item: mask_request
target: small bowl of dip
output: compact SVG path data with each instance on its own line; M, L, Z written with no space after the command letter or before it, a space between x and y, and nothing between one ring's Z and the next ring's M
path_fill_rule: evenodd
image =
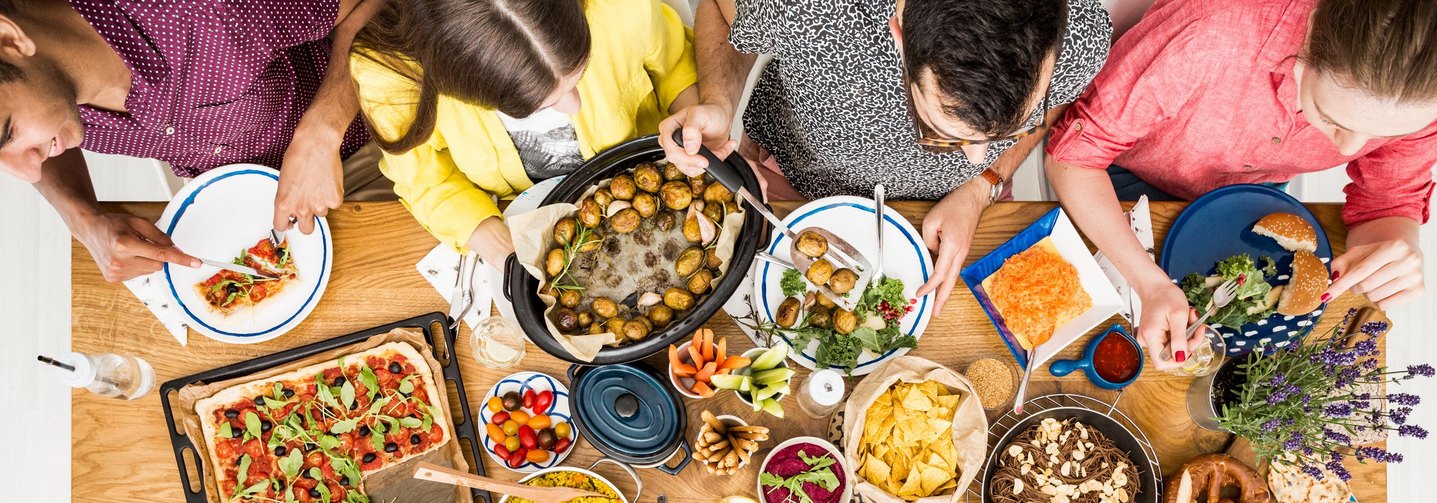
M1134 382L1141 373L1144 362L1142 350L1138 342L1119 325L1113 325L1109 330L1089 342L1081 358L1077 360L1056 360L1048 368L1052 375L1061 377L1081 369L1092 383L1104 389L1119 390Z

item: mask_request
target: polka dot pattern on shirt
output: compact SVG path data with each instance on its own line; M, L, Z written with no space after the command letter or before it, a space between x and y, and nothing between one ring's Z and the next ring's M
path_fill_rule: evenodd
M192 177L219 166L237 163L252 163L279 168L299 121L320 86L331 49L326 39L338 14L338 0L296 2L283 0L70 0L70 5L89 22L132 71L131 88L125 103L126 113L80 106L86 134L81 147L96 152L153 158L168 162L177 176ZM369 139L358 119L347 130L339 152L346 157Z

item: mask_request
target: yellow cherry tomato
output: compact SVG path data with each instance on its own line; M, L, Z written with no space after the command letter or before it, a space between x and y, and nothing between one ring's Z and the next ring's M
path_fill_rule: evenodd
M558 422L553 427L556 437L560 439L569 438L571 434L571 426L566 422Z
M502 410L502 400L497 396L488 398L486 406L488 410L492 413L496 413Z
M504 443L505 447L511 452L517 451L521 447L521 443L520 439L516 436L512 436L507 438Z
M528 424L530 420L529 414L521 410L513 411L510 416L511 421L515 422L521 426Z
M526 424L531 428L537 431L547 428L551 425L551 419L548 415L539 414L530 418Z
M526 457L529 462L536 463L543 463L547 462L550 456L550 452L540 449L528 450Z
M507 436L511 436L516 435L521 425L512 419L511 419L503 424L502 430Z

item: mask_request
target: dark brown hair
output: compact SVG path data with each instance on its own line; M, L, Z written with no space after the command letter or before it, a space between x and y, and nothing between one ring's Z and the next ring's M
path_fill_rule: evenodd
M562 78L580 70L586 62L590 46L590 33L581 0L390 0L356 36L355 51L417 82L420 91L412 123L400 137L391 141L378 134L373 135L383 151L402 154L427 140L432 135L437 117L437 102L440 94L522 118L542 108L544 99L554 92ZM409 66L418 63L418 71Z
M1400 102L1425 102L1437 99L1437 0L1321 0L1314 11L1308 37L1308 43L1302 58L1307 67L1327 74L1376 97L1396 100Z

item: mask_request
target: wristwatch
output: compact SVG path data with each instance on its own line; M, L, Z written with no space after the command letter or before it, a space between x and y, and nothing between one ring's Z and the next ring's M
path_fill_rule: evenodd
M1005 179L991 168L985 168L980 175L983 179L990 183L989 205L996 202L1006 190L1009 180Z

